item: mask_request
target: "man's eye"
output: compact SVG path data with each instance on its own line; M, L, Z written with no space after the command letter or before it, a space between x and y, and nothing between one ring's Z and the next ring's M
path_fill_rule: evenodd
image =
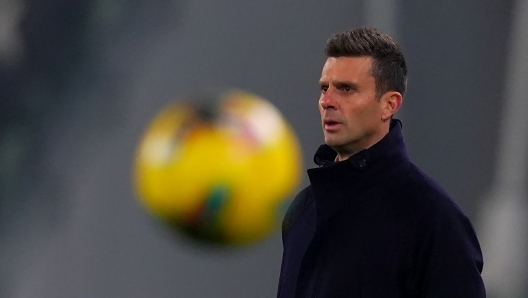
M320 86L320 88L321 92L325 93L328 89L328 86Z
M343 91L349 92L353 90L351 86L343 86Z

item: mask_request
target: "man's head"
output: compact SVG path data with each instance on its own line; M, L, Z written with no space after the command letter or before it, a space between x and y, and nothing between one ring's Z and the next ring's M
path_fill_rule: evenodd
M361 27L356 29L336 34L328 40L324 50L327 57L373 57L372 74L376 82L377 99L387 91L397 91L403 96L405 92L407 83L407 68L404 56L396 42L389 36L378 31L378 29Z
M364 28L352 30L337 34L328 41L325 49L327 59L322 71L319 83L321 91L319 105L325 141L330 146L337 152L340 160L346 159L352 155L375 144L385 136L389 130L391 118L401 105L406 85L407 71L404 58L397 44L388 36L381 33L374 29Z

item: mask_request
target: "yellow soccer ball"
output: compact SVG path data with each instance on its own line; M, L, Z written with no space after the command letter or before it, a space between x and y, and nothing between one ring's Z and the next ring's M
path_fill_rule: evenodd
M198 104L191 100L174 103L161 111L153 120L143 136L137 152L134 171L135 187L141 203L154 215L169 225L196 239L214 243L235 245L253 243L272 233L279 226L285 211L301 181L302 155L295 133L276 107L266 100L253 94L237 90L215 94L213 102Z

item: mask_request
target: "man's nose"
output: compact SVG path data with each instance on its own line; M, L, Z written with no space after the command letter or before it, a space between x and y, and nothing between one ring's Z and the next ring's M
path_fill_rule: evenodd
M321 108L326 109L335 109L336 105L335 101L334 96L330 90L326 90L328 91L321 95L319 102Z

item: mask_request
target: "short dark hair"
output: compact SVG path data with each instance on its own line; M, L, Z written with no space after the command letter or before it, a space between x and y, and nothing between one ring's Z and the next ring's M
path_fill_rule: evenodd
M378 99L385 93L389 91L396 91L404 95L407 83L407 68L404 56L398 44L388 35L382 33L375 28L359 27L359 28L336 34L328 40L324 51L327 57L340 57L344 56L351 57L363 57L365 56L373 58L372 73L376 83L376 94Z

